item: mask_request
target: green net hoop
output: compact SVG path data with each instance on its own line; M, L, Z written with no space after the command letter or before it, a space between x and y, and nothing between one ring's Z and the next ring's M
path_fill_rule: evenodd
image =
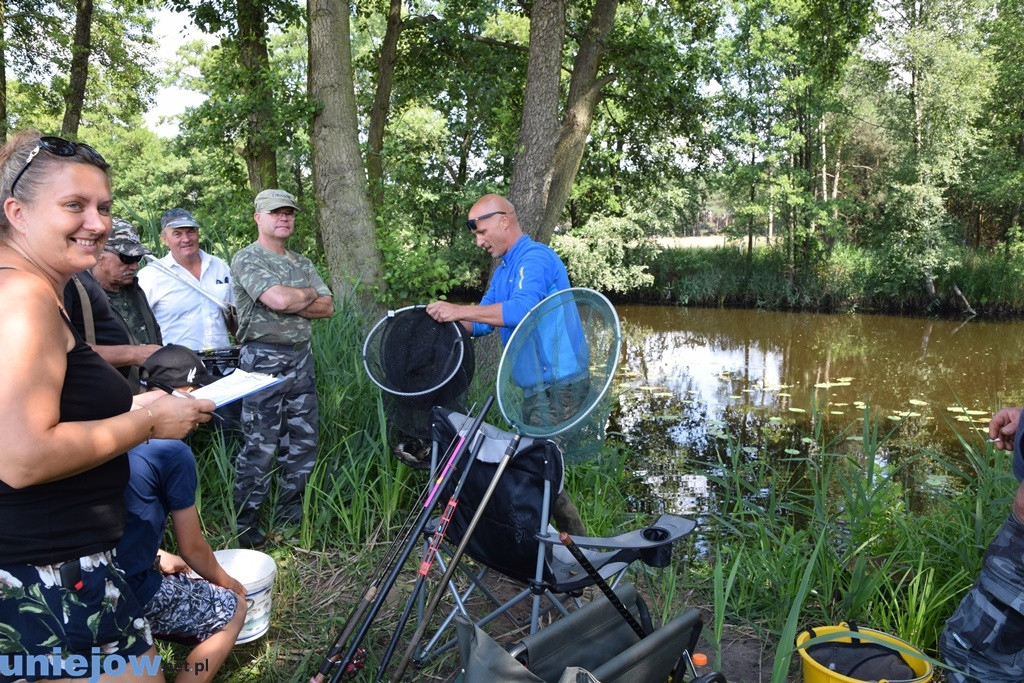
M572 288L555 293L539 302L516 327L504 349L497 373L497 401L501 413L514 429L525 436L552 439L561 447L566 463L579 462L597 453L600 448L610 407L609 391L620 357L621 329L615 309L601 293L586 288Z

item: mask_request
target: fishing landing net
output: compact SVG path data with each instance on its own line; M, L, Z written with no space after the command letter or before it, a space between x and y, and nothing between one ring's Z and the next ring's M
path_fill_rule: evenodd
M430 430L429 413L434 405L464 412L467 392L475 370L475 358L469 333L458 322L439 323L427 314L423 305L388 312L371 330L364 343L363 354L364 367L369 377L382 391L383 403L389 429L389 438L397 456L411 464L420 465L423 448L429 449ZM414 456L408 460L403 454ZM429 452L426 463L429 467Z
M554 294L539 302L517 326L505 347L497 373L497 401L502 415L520 433L530 437L551 439L560 446L566 464L578 463L595 456L600 449L611 408L610 388L620 357L621 329L616 310L602 294L588 288L571 288Z

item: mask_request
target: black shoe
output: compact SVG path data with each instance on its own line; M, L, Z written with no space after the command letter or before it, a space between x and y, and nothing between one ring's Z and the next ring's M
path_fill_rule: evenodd
M249 527L239 533L238 538L239 547L245 549L253 549L261 547L266 544L267 538L255 527Z

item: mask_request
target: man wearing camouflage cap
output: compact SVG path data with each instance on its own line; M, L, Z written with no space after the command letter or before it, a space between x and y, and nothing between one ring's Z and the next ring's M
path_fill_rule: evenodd
M203 251L199 246L199 225L190 212L182 208L172 208L164 212L160 221L160 239L170 250L167 255L141 270L138 275L138 280L155 314L165 340L197 351L228 347L232 344L225 309L233 309L234 300L229 267L224 261Z
M142 361L163 343L160 327L143 291L139 286L136 276L142 257L150 253L142 243L137 231L130 222L114 217L112 231L91 273L104 291L117 320L127 338L127 347L138 347L143 354ZM134 362L128 377L134 388L138 392L137 369Z
M296 205L292 194L275 188L258 193L254 203L257 241L239 251L231 262L231 275L239 318L237 338L242 345L238 366L244 370L278 376L286 381L242 399L242 419L245 442L237 459L234 495L240 546L257 547L266 541L259 527L259 508L269 490L271 472L276 470L279 486L278 508L275 517L276 523L289 526L300 523L304 489L316 459L318 444L318 410L311 343L311 320L330 317L334 311L333 296L309 259L285 248L295 228Z

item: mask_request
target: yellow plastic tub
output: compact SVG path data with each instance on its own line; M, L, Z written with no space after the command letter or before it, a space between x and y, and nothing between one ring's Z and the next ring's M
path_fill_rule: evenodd
M856 679L838 674L812 658L805 648L797 649L801 657L804 683L862 683L861 679ZM910 680L914 683L923 683L931 681L933 675L931 663L900 650L900 653L917 676ZM858 627L858 632L872 636L889 643L897 644L913 652L924 655L918 648L896 637L876 630ZM850 631L846 622L836 626L814 627L815 636L820 636ZM798 647L811 638L810 631L803 631L795 641ZM843 637L835 639L839 642L852 643L851 637ZM878 683L887 683L883 680Z

